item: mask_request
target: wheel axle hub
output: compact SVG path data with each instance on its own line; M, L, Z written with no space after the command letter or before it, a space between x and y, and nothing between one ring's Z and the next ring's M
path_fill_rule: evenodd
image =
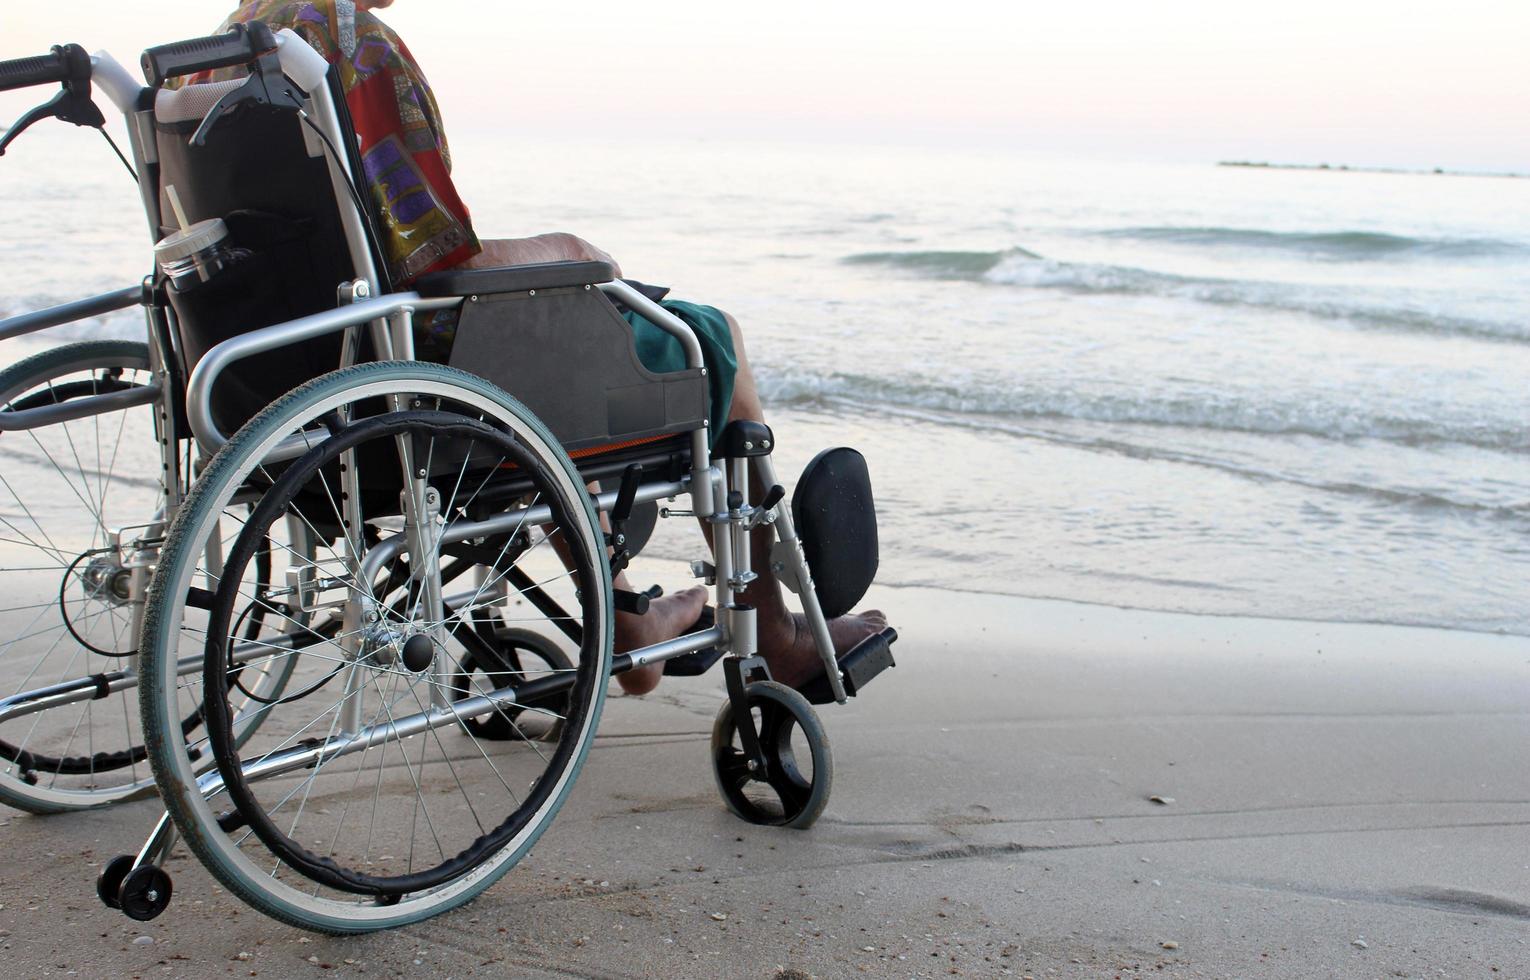
M107 602L117 605L125 604L131 598L131 571L127 569L114 557L101 556L91 560L80 574L80 580L85 596L89 599Z

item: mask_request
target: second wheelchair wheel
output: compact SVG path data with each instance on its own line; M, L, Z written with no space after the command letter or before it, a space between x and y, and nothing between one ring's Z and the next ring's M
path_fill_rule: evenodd
M0 719L0 801L34 812L48 813L97 807L149 791L152 786L130 679L137 644L132 566L140 558L133 544L151 536L163 503L152 404L154 379L147 347L143 342L101 340L66 345L39 353L0 372L0 414L57 412L55 421L0 434ZM103 408L70 418L91 403ZM34 695L45 688L53 696L43 702Z
M798 691L774 681L758 681L747 685L744 692L764 759L764 766L753 765L740 733L740 723L731 700L724 702L714 723L711 744L714 778L725 803L733 813L749 823L805 829L814 823L826 807L833 781L832 757L827 735L812 707Z
M451 633L454 639L467 645L460 658L462 670L452 678L453 700L458 701L507 687L521 685L570 671L574 665L558 642L549 636L528 629L497 627L491 622L470 622L459 619ZM556 737L558 715L566 712L567 692L555 691L548 696L478 717L464 719L463 724L470 734L481 740L502 741L536 738L547 739Z
M34 812L49 813L94 808L153 792L154 784L137 708L137 648L143 584L154 568L165 528L160 452L154 417L159 402L147 346L139 341L97 340L51 348L0 372L0 413L42 413L40 424L3 433L0 443L6 462L0 473L0 687L0 801ZM254 665L240 679L240 686L263 697L280 688L283 677ZM201 725L200 703L185 703L180 720L183 736L197 744ZM223 523L225 534L237 533L248 506L236 501ZM200 565L208 570L220 563L222 539L213 536ZM265 616L253 616L241 625L249 640L262 635ZM252 575L269 574L269 562L264 558L251 568ZM250 715L240 731L260 720Z
M438 365L389 361L333 372L289 393L246 425L210 463L171 527L145 612L143 709L151 756L166 805L190 848L230 891L278 920L323 932L357 933L415 922L468 901L508 871L532 846L563 804L594 737L611 665L612 593L605 543L581 478L555 440L525 408L487 381ZM186 598L200 574L197 557L231 501L255 492L260 498L229 551L202 630L189 621ZM286 689L264 705L266 723L243 743L234 733L240 717L230 680L252 659L292 664ZM565 649L547 647L537 663L503 657L511 597L536 590L542 615L534 635L570 637ZM176 733L177 717L194 694L204 699L215 772L196 782L197 760ZM319 543L310 556L277 548L267 589L251 573L265 541L295 523ZM241 618L255 608L286 628L284 637L253 644L242 637ZM178 664L199 653L201 675L183 679Z

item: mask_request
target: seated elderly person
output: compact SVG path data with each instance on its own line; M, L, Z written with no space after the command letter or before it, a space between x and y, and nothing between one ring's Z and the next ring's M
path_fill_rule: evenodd
M259 20L274 30L290 27L337 67L356 131L365 174L382 217L385 255L394 286L404 288L424 274L457 267L480 268L565 260L613 261L609 255L572 234L556 233L516 239L479 239L451 179L451 160L435 98L404 42L370 11L390 6L394 0L256 0L242 4L220 27ZM695 329L708 365L714 434L734 419L763 420L763 412L737 323L728 314L709 306L667 299L662 305ZM805 621L789 611L768 562L771 528L755 531L753 570L759 575L741 598L758 610L758 644L777 681L799 687L823 672ZM617 613L616 652L624 652L683 634L698 620L706 602L706 590L696 587L656 600L645 615ZM629 312L640 360L652 371L676 371L686 367L680 343L648 320ZM840 654L886 625L885 616L874 610L832 620L829 631ZM419 324L417 350L420 357L444 360L450 348L456 317L438 315ZM662 663L619 674L619 682L628 693L646 693L660 682ZM631 589L624 576L617 576L616 588Z

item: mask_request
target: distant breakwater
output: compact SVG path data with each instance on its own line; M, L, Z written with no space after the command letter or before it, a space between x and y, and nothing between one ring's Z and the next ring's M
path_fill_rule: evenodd
M1314 164L1292 163L1277 163L1257 161L1219 161L1216 166L1254 169L1321 171L1382 174L1437 176L1485 177L1519 179L1530 178L1530 173L1508 172L1488 172L1453 170L1442 168L1416 169L1354 166L1345 164L1318 163Z

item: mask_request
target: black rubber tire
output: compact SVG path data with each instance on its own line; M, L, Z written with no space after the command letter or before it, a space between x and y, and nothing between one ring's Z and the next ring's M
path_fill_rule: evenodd
M136 921L151 921L163 913L170 903L173 891L172 882L167 872L157 866L145 865L132 870L124 879L118 893L118 908L130 918Z
M495 631L495 644L501 656L530 654L555 671L572 670L572 662L553 640L533 631L513 627ZM474 737L490 741L513 741L525 737L513 723L523 709L515 708L462 722L465 728ZM469 654L464 666L494 677L493 665L484 665L476 654ZM467 695L469 688L469 676L459 674L460 681L453 684L453 699L458 700ZM540 702L534 702L527 707L545 706Z
M754 824L806 829L816 821L827 805L833 781L832 755L828 737L814 709L799 692L775 681L757 681L744 688L749 709L761 711L759 738L768 764L763 778L747 768L748 760L740 747L732 700L724 702L715 721L711 739L711 755L714 779L726 805L737 817ZM792 728L800 730L807 743L813 768L811 778L806 777L791 745ZM768 787L779 807L752 797L744 791L752 785Z
M63 373L66 368L85 363L148 369L150 360L147 344L141 341L111 340L92 340L62 345L37 353L0 371L0 399L4 399L6 391L34 376L48 377Z
M110 860L96 880L97 895L107 907L121 911L119 896L123 882L136 864L136 858L131 855L120 855Z

